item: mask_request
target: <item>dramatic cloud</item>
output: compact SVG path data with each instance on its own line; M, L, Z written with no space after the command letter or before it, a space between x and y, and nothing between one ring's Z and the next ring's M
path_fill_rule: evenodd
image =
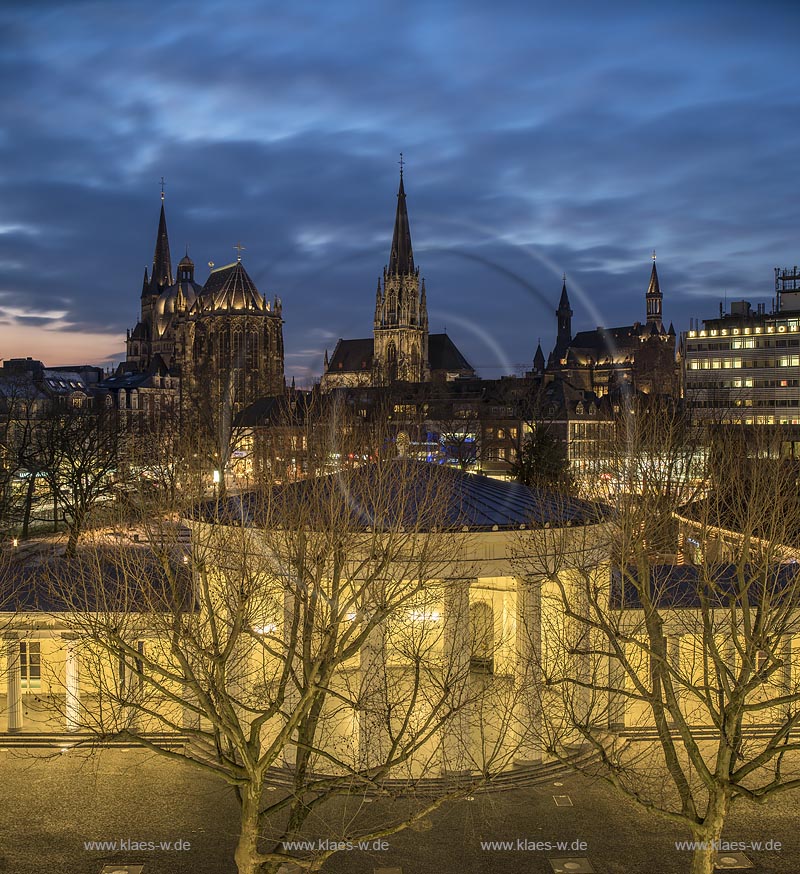
M284 299L287 377L305 384L321 372L323 353L341 337L370 335L375 285L388 255L396 193L398 151L403 151L415 254L427 281L432 330L446 329L486 377L528 369L538 340L551 348L562 272L567 273L577 329L643 320L650 251L657 249L666 320L685 330L690 317L713 317L722 297L770 300L772 266L798 262L798 199L793 189L798 134L796 46L800 12L787 4L593 4L467 3L277 4L201 2L70 2L4 3L0 16L0 357L33 355L53 364L120 360L125 330L136 322L142 269L153 257L161 175L167 178L167 213L174 264L188 245L203 280L207 262L228 263L238 239L247 246L242 259L262 292Z

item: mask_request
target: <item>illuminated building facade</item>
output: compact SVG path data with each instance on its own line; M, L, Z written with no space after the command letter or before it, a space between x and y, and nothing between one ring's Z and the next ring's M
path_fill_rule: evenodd
M755 310L747 300L731 301L728 313L720 306L720 317L703 320L703 325L683 333L681 341L682 372L685 398L699 416L720 424L800 426L800 274L797 267L790 270L775 269L776 293L772 312L766 312L765 304L758 304Z

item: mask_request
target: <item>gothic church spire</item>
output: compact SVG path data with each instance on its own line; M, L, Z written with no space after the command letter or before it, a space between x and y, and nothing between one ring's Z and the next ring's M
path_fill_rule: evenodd
M388 271L389 275L396 274L405 275L414 273L415 269L406 202L406 197L404 189L402 159L401 157L400 183L397 198L397 208Z
M158 293L166 287L174 284L172 271L164 203L164 194L162 189L160 216L151 275L151 293Z

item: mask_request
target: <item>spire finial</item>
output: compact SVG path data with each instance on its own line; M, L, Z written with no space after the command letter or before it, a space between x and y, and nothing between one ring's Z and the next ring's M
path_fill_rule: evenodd
M239 242L232 247L237 250L237 262L241 262L241 252L246 248Z
M399 165L400 167L400 174L402 180L404 164L404 160L402 150L400 153Z
M162 175L160 184L161 186L161 199L163 203L165 196L164 192L165 188L165 179Z
M565 271L562 275L562 280L565 284L566 280L566 275Z
M652 253L652 259L654 263L656 260L656 250L654 249Z

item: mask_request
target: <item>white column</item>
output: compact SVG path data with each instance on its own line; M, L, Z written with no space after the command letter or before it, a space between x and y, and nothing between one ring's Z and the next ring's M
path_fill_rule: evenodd
M361 707L359 711L359 766L363 768L377 767L385 761L388 752L386 719L387 705L385 630L384 622L382 622L371 630L360 652L359 674L360 678L359 700Z
M66 726L67 732L77 732L80 728L80 674L77 647L77 640L68 637L65 641L65 704Z
M682 634L673 632L667 636L667 658L668 664L671 669L670 676L678 708L682 713L685 696L685 689L680 679L683 675L681 667L681 640ZM675 722L673 717L670 722Z
M23 726L22 690L19 639L15 636L11 636L6 639L7 683L7 732L12 733L21 731Z
M517 613L515 678L516 692L515 703L519 736L519 746L514 759L521 764L541 761L542 753L539 739L541 728L542 653L541 612L541 578L517 578Z
M780 672L780 695L788 695L792 693L793 689L792 654L792 635L788 634L781 637L780 648L780 657L783 662Z
M582 569L568 569L564 572L563 580L572 608L579 618L570 618L566 619L567 641L570 647L575 649L574 654L568 656L567 664L575 682L571 688L568 719L576 729L565 736L565 742L569 745L582 746L586 741L577 726L588 728L595 720L596 712L593 705L592 676L591 634L589 602L587 588L590 583L586 578L587 571Z
M184 685L183 694L184 702L182 708L182 727L186 729L200 729L200 714L194 708L197 703L197 697L188 684Z
M608 726L611 731L618 731L624 729L626 725L627 696L621 690L625 689L627 677L627 672L620 660L613 655L608 655L609 689Z
M443 637L444 659L443 670L445 683L451 689L447 705L452 714L444 726L442 742L442 770L444 774L458 774L470 771L469 746L470 725L469 702L469 688L471 649L469 615L469 590L471 579L452 579L446 581L444 587L444 630Z
M303 629L298 628L298 638L292 648L290 637L296 606L296 602L291 581L286 582L287 587L284 593L284 604L283 631L284 643L287 648L286 657L294 671L299 675L298 679L302 682L302 674L303 670L302 659L296 657L298 652L302 653L302 646L299 637ZM291 672L286 682L284 698L284 710L288 718L292 717L300 701L300 696L295 679ZM284 745L283 754L284 764L288 767L295 768L297 758L297 744L288 740ZM291 736L296 739L296 729Z

